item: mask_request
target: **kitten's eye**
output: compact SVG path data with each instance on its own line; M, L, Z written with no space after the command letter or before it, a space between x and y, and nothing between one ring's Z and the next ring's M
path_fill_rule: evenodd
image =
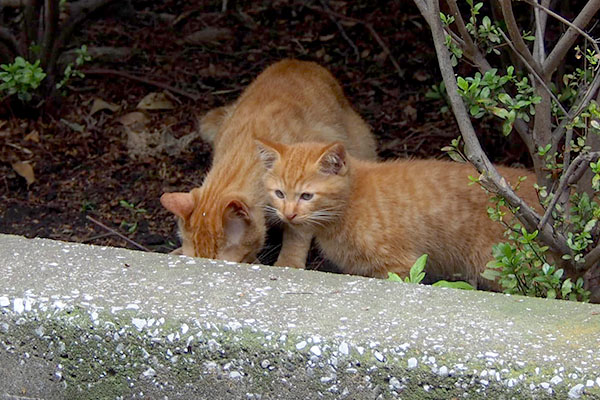
M307 201L312 199L313 198L313 194L311 193L302 193L300 197L303 200Z
M283 199L285 198L285 196L283 192L279 190L275 190L275 194L278 198Z

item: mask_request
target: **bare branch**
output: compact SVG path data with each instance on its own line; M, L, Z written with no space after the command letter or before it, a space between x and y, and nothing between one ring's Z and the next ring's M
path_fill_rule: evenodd
M0 8L7 7L13 8L17 8L24 7L26 2L26 0L0 0Z
M14 35L6 28L0 26L0 42L11 52L13 56L20 55L19 49L18 47L18 43Z
M355 44L348 36L343 26L333 15L329 14L330 20L336 24L340 33L353 50L357 62L360 58L360 54L359 50ZM327 4L324 0L321 0L320 2L324 10L331 11Z
M534 12L536 28L536 32L534 42L534 47L533 58L540 64L538 65L543 65L546 57L545 46L545 41L544 41L546 29L548 14L544 12L543 14L538 7L534 7ZM542 0L542 5L547 8L550 4L550 0Z
M592 267L597 264L600 260L600 245L599 245L593 249L584 257L585 261L584 265L584 269L588 269Z
M373 25L364 21L341 14L331 10L325 9L318 7L306 5L306 7L312 10L334 16L338 18L343 19L357 23L363 25L369 31L371 35L377 42L389 58L397 72L402 79L404 76L404 72L393 55L389 48L379 35L373 26Z
M511 42L501 28L498 29L504 39L511 48L517 55L521 60L529 71L534 75L538 82L547 92L550 96L556 103L559 108L560 108L564 115L568 115L567 111L562 105L558 99L551 90L546 84L542 78L538 73L535 67L529 63L521 53L515 48L515 44Z
M137 76L127 72L123 71L107 69L85 69L80 72L89 75L113 75L122 77L139 82L164 89L188 98L192 100L196 101L201 97L197 94L193 94L178 88L165 83L152 80L143 77Z
M515 211L517 217L528 231L535 231L541 217L529 206L518 197L503 177L501 177L482 149L475 133L465 106L459 94L455 76L452 68L449 54L445 44L444 31L439 18L439 6L436 0L429 0L427 5L421 0L414 0L430 25L441 72L453 110L463 138L465 142L465 150L467 157L480 173L481 183L493 192L505 198ZM547 224L540 229L539 238L553 250L561 254L572 254L563 235L554 231L553 227Z
M598 46L594 40L582 30L590 21L594 16L600 7L600 0L592 0L588 1L582 10L572 23L561 17L557 14L546 8L530 0L522 0L530 4L539 7L552 16L569 25L569 29L560 39L544 63L543 68L545 77L550 77L564 58L568 51L576 40L578 34L584 35L592 43L599 55Z
M491 66L485 57L479 50L473 41L467 29L463 18L457 5L456 0L447 0L447 3L454 17L459 32L464 44L462 47L464 52L464 55L473 61L480 71L483 73L492 68Z
M46 67L52 45L56 37L57 28L59 20L59 0L45 0L45 4L44 33L42 41L42 58L43 67Z
M116 235L124 240L129 243L142 250L149 252L151 252L151 250L134 241L130 239L124 235L113 229L98 221L90 216L86 216L87 219L103 228L108 231L112 234Z
M71 17L62 25L60 34L56 39L47 60L48 72L47 70L48 75L54 75L56 67L56 62L61 51L67 41L71 36L74 30L94 12L103 7L117 0L81 0L70 4Z
M507 26L508 33L514 45L512 47L516 49L517 54L529 64L529 66L539 74L542 70L541 66L533 57L522 37L521 32L516 22L512 8L512 4L510 0L499 0L501 5L503 17Z
M39 27L40 10L41 4L40 5L41 0L27 0L25 4L24 17L24 21L23 31L25 34L25 48L23 49L24 53L27 53L31 47L32 43L39 43L37 35L37 31Z

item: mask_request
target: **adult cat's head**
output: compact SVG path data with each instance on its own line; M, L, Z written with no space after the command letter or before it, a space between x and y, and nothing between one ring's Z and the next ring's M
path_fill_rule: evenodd
M195 188L189 192L164 193L160 199L163 206L178 217L179 231L183 246L174 253L197 257L212 258L240 262L253 262L264 243L265 235L264 219L253 216L245 200L242 196L234 194L223 196L212 196L209 188Z
M268 192L270 205L273 207L267 210L275 213L280 220L293 226L308 225L323 226L339 217L343 209L350 190L350 181L348 175L347 155L344 147L340 142L328 143L301 143L293 145L286 145L257 138L256 142L259 154L267 170L264 179L265 188Z

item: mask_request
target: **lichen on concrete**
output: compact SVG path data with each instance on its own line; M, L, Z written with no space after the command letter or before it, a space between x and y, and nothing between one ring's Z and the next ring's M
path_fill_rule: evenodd
M180 257L11 236L0 236L0 275L0 365L0 395L51 398L236 398L259 399L284 398L399 398L433 399L458 397L479 398L600 398L600 306L412 285L324 273Z

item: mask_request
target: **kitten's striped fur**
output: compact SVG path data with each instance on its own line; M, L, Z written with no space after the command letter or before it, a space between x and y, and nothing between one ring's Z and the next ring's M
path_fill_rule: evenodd
M492 245L503 240L504 227L488 218L487 209L491 204L486 193L477 185L469 185L468 175L478 175L471 165L439 160L401 160L382 162L363 161L347 155L342 144L303 143L292 146L261 140L257 142L260 154L267 155L273 160L269 173L265 175L265 186L277 215L300 237L314 235L325 257L336 263L344 273L383 278L391 271L403 277L408 275L410 268L420 255L428 254L426 273L433 279L466 280L482 288L499 290L498 284L482 278L480 274L492 258L491 251ZM534 175L527 170L503 167L499 167L499 172L514 184L520 176L527 176L518 193L529 204L537 203L537 195L533 187ZM288 259L289 265L304 268L306 253L298 247L295 257Z
M164 193L160 202L178 217L182 247L179 252L190 256L214 258L249 262L254 261L265 240L265 213L266 195L261 181L265 170L255 150L254 138L265 138L285 143L295 143L305 141L329 142L340 141L347 145L350 152L358 157L375 159L375 141L368 126L352 108L334 77L325 69L314 63L294 60L283 60L271 66L261 73L233 104L215 109L206 115L201 124L203 137L214 145L213 164L201 187L193 189L188 193ZM282 248L286 248L286 232Z

